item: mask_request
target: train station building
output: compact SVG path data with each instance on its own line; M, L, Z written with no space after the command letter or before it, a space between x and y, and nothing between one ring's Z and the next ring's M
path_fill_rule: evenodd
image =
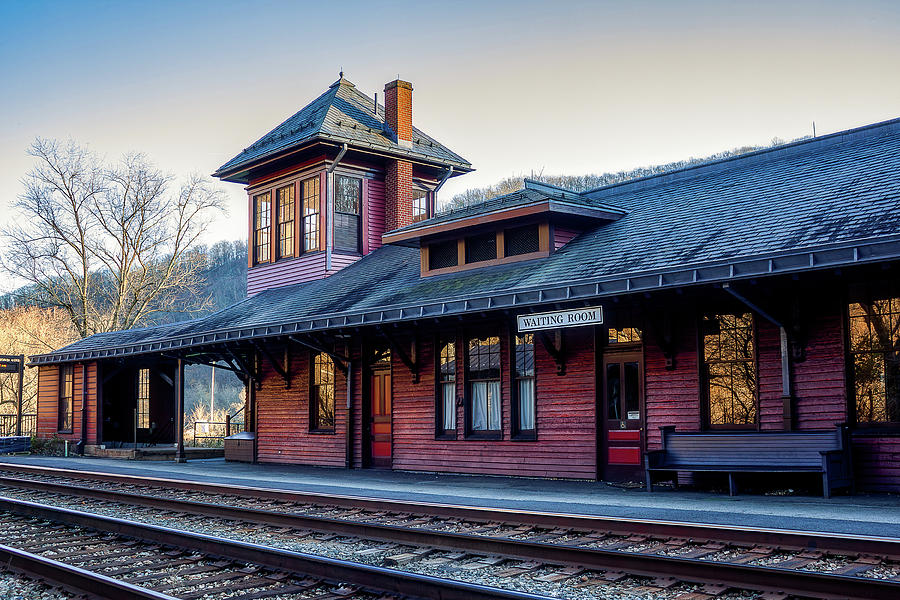
M247 421L254 462L617 481L643 481L666 447L674 455L675 439L710 471L783 472L782 455L809 450L811 441L833 433L837 447L818 457L837 488L900 492L900 118L582 192L526 180L524 190L447 212L435 210L443 183L474 169L469 162L413 125L413 85L398 79L384 86L383 105L342 77L316 99L219 168L214 176L246 187L249 209L248 298L215 314L181 323L95 335L31 360L39 369L38 435L82 441L88 448L115 442L180 444L185 364L207 364L236 373L247 384ZM759 468L725 468L751 456Z

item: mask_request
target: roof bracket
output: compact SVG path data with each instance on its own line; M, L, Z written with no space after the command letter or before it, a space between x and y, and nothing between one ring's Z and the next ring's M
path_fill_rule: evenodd
M261 389L262 383L256 370L229 347L225 345L224 349L241 370L247 374L249 379L255 383L257 390Z
M417 342L415 336L411 340L410 351L408 354L393 336L381 327L377 327L378 332L389 344L391 348L398 356L406 367L410 370L414 384L419 383L419 364L417 358Z
M286 389L290 389L291 385L289 353L285 347L283 363L279 363L279 361L268 348L264 344L254 340L251 342L254 347L267 358L275 371L281 376L284 381Z
M551 333L545 332L540 332L538 336L547 351L553 359L557 366L557 376L564 376L566 373L566 366L564 340L563 330L556 330Z
M349 357L340 355L333 351L327 349L324 343L320 343L320 340L308 341L300 339L294 336L288 336L289 340L309 350L325 354L331 358L343 373L347 373L350 361Z

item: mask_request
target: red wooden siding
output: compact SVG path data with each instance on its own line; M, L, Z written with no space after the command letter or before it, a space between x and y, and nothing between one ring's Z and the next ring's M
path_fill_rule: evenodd
M40 366L38 376L38 403L37 436L44 438L56 437L76 441L81 439L82 415L82 364L75 364L73 370L73 427L71 433L61 433L57 432L58 416L59 366ZM87 444L97 444L97 363L87 363Z
M572 478L594 478L596 474L596 443L594 413L593 341L589 330L567 331L566 345L572 350L567 362L567 377L557 376L555 364L540 343L536 344L537 377L537 441L518 441L510 439L510 406L509 355L505 336L501 336L503 369L502 390L502 440L466 440L463 434L464 408L458 408L458 436L456 440L435 440L435 396L432 343L420 343L420 359L424 368L418 384L413 384L409 371L396 356L393 362L393 465L395 469ZM458 360L457 395L464 398L463 360ZM459 358L464 340L461 336L457 341Z
M858 488L869 491L884 492L900 492L900 436L858 436L853 437L854 474Z
M247 278L247 296L252 296L266 289L285 286L325 278L325 252L314 252L295 258L281 260L275 263L256 266L248 269Z
M364 249L364 254L373 251L382 246L382 236L385 231L385 185L383 180L371 179L366 180L367 192L367 205L366 209L367 217L367 222L365 225L367 232L367 239L368 245Z
M258 461L273 463L289 463L341 467L345 465L345 437L347 420L346 403L346 380L341 372L335 368L335 433L309 433L309 353L291 348L290 356L291 374L291 389L286 389L284 381L267 361L262 361L262 388L256 392L258 422L257 427ZM283 352L276 352L276 356L282 356Z
M666 370L666 359L662 350L650 335L646 335L645 352L645 413L648 449L657 449L661 446L659 427L674 425L679 431L697 431L701 426L699 392L698 355L696 345L696 336L692 328L685 327L674 343L677 351L675 358L675 369Z
M557 250L559 249L569 242L581 232L578 230L555 226L553 228L553 250Z

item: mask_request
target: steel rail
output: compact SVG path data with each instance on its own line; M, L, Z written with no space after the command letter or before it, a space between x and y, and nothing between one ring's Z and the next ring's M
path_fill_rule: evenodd
M92 489L56 483L5 477L0 477L0 485L141 506L196 515L282 527L306 529L374 540L538 561L554 564L569 564L591 569L623 571L637 575L719 583L739 587L804 595L814 593L824 598L894 599L900 597L900 582L853 576L846 576L773 567L764 567L656 554L646 554L613 550L432 530L307 515L159 497L107 490Z
M56 476L88 481L102 481L121 484L147 486L184 491L236 496L243 498L272 500L414 514L426 516L555 528L586 529L624 535L646 535L683 538L702 541L771 546L793 550L803 550L850 554L871 554L900 561L900 537L858 535L671 521L484 507L287 490L228 484L199 482L174 479L65 469L0 462L0 471Z
M100 600L179 600L172 596L134 585L44 557L4 545L0 545L0 563L6 569L18 574L40 579L45 582L60 586L70 592L84 595L88 598Z
M404 597L439 600L547 600L547 597L424 575L276 548L204 534L89 513L4 497L0 497L0 510L20 515L107 532L161 545L172 546L232 561L245 562L274 569L358 586Z

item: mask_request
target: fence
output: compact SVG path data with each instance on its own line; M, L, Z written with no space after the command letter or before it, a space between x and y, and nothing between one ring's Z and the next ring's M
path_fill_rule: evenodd
M224 438L244 431L245 429L245 423L243 419L243 407L233 415L226 415L225 422L195 421L193 425L193 447L221 447L224 443Z
M0 415L0 436L12 436L16 435L16 415L11 414ZM21 435L26 436L32 436L36 434L37 417L36 413L22 414L22 424Z

